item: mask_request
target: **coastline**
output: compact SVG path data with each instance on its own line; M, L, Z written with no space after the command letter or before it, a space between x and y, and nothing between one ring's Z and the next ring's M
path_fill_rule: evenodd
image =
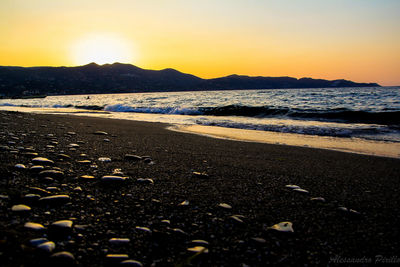
M167 130L197 134L217 138L240 141L261 143L287 145L290 146L307 147L360 154L394 158L400 159L400 142L377 141L358 138L339 137L312 135L296 133L290 133L254 130L192 124L187 121L181 119L182 115L156 114L125 112L111 112L100 110L91 110L64 108L34 108L7 106L1 106L0 110L43 114L54 114L80 116L100 117L101 118L145 122L150 122L170 124Z
M280 264L289 265L297 264L320 265L334 264L334 258L374 258L378 255L397 256L399 234L393 227L399 223L398 195L400 166L400 159L369 156L310 148L226 140L166 130L167 124L77 116L33 114L1 111L0 115L1 131L0 171L4 178L1 182L1 200L1 260L6 265L28 265L38 261L48 263L49 255L40 253L29 245L29 239L40 237L49 232L35 232L24 229L24 223L30 221L43 224L47 229L56 220L71 219L74 225L67 239L56 240L56 251L70 251L75 257L75 262L81 266L107 264L106 254L122 253L147 265L169 265L180 264L194 255L186 249L193 247L193 240L206 240L209 252L196 256L192 263L200 266ZM14 169L16 164L24 164L29 167L32 161L20 147L31 147L41 156L51 159L66 175L60 180L47 185L29 170ZM56 208L27 201L24 195L30 192L29 187L45 188L49 186L58 188L57 194L68 194L71 198L69 202ZM117 168L130 178L122 185L105 185L99 180ZM281 233L267 228L282 221L293 222L294 233ZM16 214L9 208L23 202L33 207L29 214ZM151 157L151 163L126 161L125 153ZM309 191L309 194L301 194L285 188L286 184L295 184ZM110 244L109 238L129 238L132 242L116 246ZM98 168L79 163L82 154ZM85 174L94 176L94 182L81 181L79 177ZM141 184L137 178L152 178L155 184ZM209 178L196 177L193 172L206 172ZM68 154L72 159L59 160L58 153ZM354 214L340 210L341 206L358 211ZM327 202L310 201L311 197L323 197ZM112 161L107 163L99 161L99 157L109 157ZM52 148L47 146L53 138L59 143ZM107 136L93 135L96 131L108 132ZM79 143L77 150L71 150L70 143ZM228 203L232 208L220 208L219 203ZM240 215L242 222L232 219L232 215ZM139 230L136 226L149 228L150 232ZM179 205L187 199L188 205ZM82 190L75 190L78 185Z

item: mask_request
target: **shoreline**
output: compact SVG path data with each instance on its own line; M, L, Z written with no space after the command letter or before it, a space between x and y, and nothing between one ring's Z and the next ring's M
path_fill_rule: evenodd
M74 264L98 266L110 264L109 254L126 254L129 259L140 261L143 265L170 266L186 263L191 258L193 265L204 266L302 265L316 266L334 264L336 258L373 258L377 255L396 256L400 238L393 225L400 224L398 198L400 160L318 149L225 140L167 130L165 124L78 116L37 114L13 112L0 112L0 163L0 196L0 261L7 266L57 263L57 258L49 257L55 252L68 251L74 255ZM34 163L27 152L34 152L53 161L53 165L44 168L60 170L64 175L55 179L48 179L29 169ZM44 190L53 195L66 195L70 197L66 203L45 204L25 196L32 193L44 197ZM52 253L44 253L28 243L31 239L45 237L55 242L56 248ZM71 220L74 225L64 234L52 231L52 224L59 220ZM112 174L117 168L127 179L121 184L102 182L103 176ZM294 232L279 232L269 228L279 222L293 222ZM11 208L19 203L28 205L33 209L26 213L13 212ZM27 221L42 224L45 230L33 231L23 227ZM197 246L205 246L209 252L199 254L192 259L193 254L189 249ZM296 192L285 186L289 184L298 185L310 193ZM123 238L131 240L117 245L110 242L111 238ZM133 161L126 158L126 153L142 156L142 160ZM82 180L81 175L93 175L93 181ZM325 202L312 201L312 197L323 197ZM24 164L28 169L17 169L15 164ZM105 157L111 158L110 163L99 160ZM106 132L106 135L93 134L99 131ZM195 172L208 174L202 176Z
M169 122L167 117L176 116L182 116L180 115L150 114L144 113L123 113L103 111L62 108L39 108L11 107L1 106L0 110L32 113L39 114L53 114L79 116L98 117L102 118L132 121L152 122L170 124L166 128L170 130L202 135L215 138L220 138L237 141L262 143L314 148L367 155L393 158L400 159L400 143L394 142L368 140L364 139L356 138L332 137L315 135L307 135L295 133L289 133L265 131L243 129L214 126L208 126L193 124L186 124Z
M250 142L271 144L301 147L305 147L319 149L373 156L392 158L396 159L400 158L400 144L391 142L377 142L351 138L343 138L319 136L285 133L251 130L229 128L214 126L203 126L199 125L179 126L174 125L166 128L175 131L196 134L214 138L218 138L243 142Z

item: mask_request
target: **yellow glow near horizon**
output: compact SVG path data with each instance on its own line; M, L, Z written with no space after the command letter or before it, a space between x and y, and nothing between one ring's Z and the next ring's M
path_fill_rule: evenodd
M87 64L93 62L99 64L115 63L116 62L124 63L128 63L132 62L134 53L132 45L128 45L128 42L117 36L109 34L91 34L84 37L75 42L72 48L71 52L72 60L75 64L82 65Z

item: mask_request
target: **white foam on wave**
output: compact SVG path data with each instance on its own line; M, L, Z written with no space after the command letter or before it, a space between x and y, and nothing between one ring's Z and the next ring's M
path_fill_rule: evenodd
M202 113L195 108L173 107L136 107L125 105L120 104L116 104L114 105L109 105L105 106L104 110L106 111L115 112L134 112L141 113L162 114L166 114L187 115L199 115Z

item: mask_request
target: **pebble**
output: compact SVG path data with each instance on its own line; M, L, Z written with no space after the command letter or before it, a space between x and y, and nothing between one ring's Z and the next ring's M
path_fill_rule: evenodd
M203 172L192 172L193 175L198 178L209 178L209 175L207 173Z
M55 243L51 241L47 241L47 242L42 243L36 247L39 249L45 251L49 253L53 251L55 248Z
M28 206L23 204L18 204L20 205L16 205L12 206L11 210L15 212L24 212L32 210L30 209L32 208Z
M72 158L68 155L64 154L59 154L56 156L60 159L66 160L70 160Z
M209 252L208 249L202 246L197 246L189 248L188 247L187 251L198 253L207 253Z
M223 203L219 203L218 206L225 209L232 209L232 206L228 205L230 204Z
M120 170L122 169L116 168L118 169L114 169L112 173L112 175L120 176L124 176L124 173Z
M51 192L50 192L38 187L30 187L29 190L34 193L36 193L42 195L51 195Z
M66 203L70 201L70 199L69 195L50 195L52 196L48 196L40 198L39 201L40 202L47 204L61 204Z
M44 170L44 166L40 165L32 165L34 166L30 167L30 170L35 171L40 171Z
M189 201L187 200L184 201L177 205L180 206L188 206L189 205Z
M187 235L187 233L181 229L177 228L175 228L171 229L172 232L184 235Z
M161 201L157 199L152 198L152 200L151 198L152 203L158 204L162 202Z
M26 169L26 166L23 164L16 164L14 167L18 169Z
M114 245L118 245L125 244L130 242L130 239L128 238L111 238L110 240L109 238L109 243L113 244Z
M82 192L82 188L79 186L78 186L74 188L73 191L78 192Z
M58 178L63 178L64 176L64 172L57 170L44 170L39 173L40 176L45 177Z
M344 207L338 207L338 210L342 212L349 214L347 215L360 216L361 214L361 213L353 209L351 209Z
M300 187L296 185L290 184L289 185L285 185L286 188L293 189L300 189Z
M304 194L309 194L309 191L305 190L306 189L297 188L295 189L293 189L293 191Z
M126 265L138 267L142 267L144 265L140 262L135 260L125 260L121 262L120 265Z
M78 224L74 225L74 228L77 230L82 231L86 230L89 226L90 225L76 225Z
M136 228L135 226L136 230L143 231L144 232L151 233L151 231L148 227L140 226L136 226Z
M142 160L142 157L141 157L137 155L129 154L127 154L123 157L127 160L138 161Z
M54 161L48 159L43 157L35 157L37 158L33 158L32 161L33 163L38 164L49 165L53 165L54 163Z
M8 146L0 146L0 150L1 150L5 151L10 150L10 147Z
M44 230L45 228L42 224L30 222L28 222L24 224L24 227L30 230L39 231Z
M282 232L294 232L292 225L294 225L290 222L281 222L279 223L274 225L270 227L267 228L270 229Z
M80 176L80 179L85 180L91 180L95 179L95 177L90 175L84 175Z
M50 177L43 177L41 180L41 182L45 183L49 183L49 184L54 182L54 179Z
M126 254L108 254L107 253L106 258L113 261L120 261L118 262L122 261L130 259L128 258L130 257Z
M37 157L38 155L38 153L34 152L26 152L22 154L22 155L30 157Z
M137 182L144 184L154 184L154 183L153 179L149 178L139 178L138 177Z
M23 198L30 201L34 201L39 200L41 196L38 194L26 194Z
M92 134L99 135L108 135L108 133L103 131L97 131Z
M65 266L68 263L73 263L75 260L75 258L73 254L69 252L65 251L60 251L62 252L53 253L55 254L51 255L51 258L54 259L62 261L61 263Z
M244 223L244 221L239 217L243 217L245 216L237 215L233 215L229 217L231 219L236 222L240 223Z
M97 161L104 162L111 162L111 158L107 157L101 157L97 159L99 160Z
M151 158L152 157L144 157L143 155L142 159L143 157L143 162L147 164L153 165L154 163Z
M145 227L138 226L134 227L138 230L150 233L152 232L149 228Z
M127 177L116 176L110 175L106 175L108 176L103 176L101 179L102 181L107 182L122 182L127 180L129 178Z
M191 243L196 245L207 246L209 245L209 242L204 240L196 239L198 240L192 240Z
M33 246L35 247L39 246L39 245L49 241L48 239L44 238L35 238L37 239L32 239L28 242Z
M309 199L312 201L319 202L325 202L325 199L322 197L314 197Z
M51 192L59 191L61 190L57 187L51 186L50 187L46 187L46 191L47 190Z
M74 223L70 220L60 220L55 222L54 222L50 225L53 227L61 229L71 229L73 224Z
M71 148L78 148L81 146L75 143L71 143L66 147Z
M89 160L79 160L81 161L77 161L77 163L84 164L91 164L91 161Z

